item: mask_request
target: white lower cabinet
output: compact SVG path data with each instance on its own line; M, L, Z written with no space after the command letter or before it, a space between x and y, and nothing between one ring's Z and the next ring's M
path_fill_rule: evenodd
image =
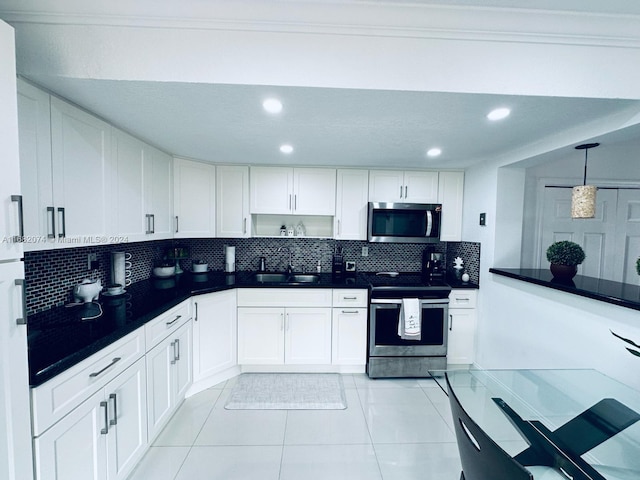
M147 390L148 402L147 406L149 439L153 440L171 417L182 400L193 379L192 358L192 328L190 319L146 353L147 369Z
M331 363L331 309L318 307L290 307L286 308L268 307L246 307L238 309L238 364L264 364L294 364L319 365Z
M34 440L36 478L43 480L55 480L124 479L143 455L147 445L146 384L145 359L141 358L113 380L74 409L66 416Z
M206 294L193 297L194 313L194 319L193 328L194 334L193 349L194 383L233 367L237 366L237 312L236 289L226 291Z
M367 290L333 289L332 333L332 364L337 365L366 365L367 328L368 314L367 306L368 302Z
M473 364L475 357L475 351L476 317L477 319L476 307L477 291L469 289L453 289L449 297L450 301L449 308L449 325L447 355L447 363L452 364Z

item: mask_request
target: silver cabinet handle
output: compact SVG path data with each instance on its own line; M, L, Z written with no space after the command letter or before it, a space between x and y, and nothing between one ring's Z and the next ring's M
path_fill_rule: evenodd
M175 343L174 348L174 356L175 360L178 361L180 360L180 340L178 339L176 339L174 343ZM175 353L176 352L177 350L177 353Z
M98 376L121 360L121 357L115 357L110 364L106 366L97 372L94 372L90 374L90 378L96 377Z
M114 415L112 419L109 422L110 425L113 426L117 425L117 416L118 418L117 409L117 394L113 393L109 395L109 400L113 402L113 409Z
M337 221L337 233L340 234L341 232L341 222L339 218Z
M342 299L345 300L357 300L357 297L353 296L355 297L349 297L343 296Z
M297 195L298 194L294 195L294 211L298 210L297 209Z
M105 435L108 434L109 429L108 408L108 404L106 401L102 401L101 403L100 401L100 407L105 409L104 410L104 428L101 429L101 434Z
M166 326L169 327L172 325L181 318L181 315L177 315L175 319L169 322L166 322Z
M281 331L285 330L284 329L284 315L285 314L281 313Z
M247 232L247 220L246 216L243 220L243 234L246 234Z
M450 321L449 330L452 331L453 321L453 315L451 314L448 316L450 317Z
M55 219L56 221L55 214L55 209L52 205L51 207L46 207L47 213L51 215L51 233L48 233L47 236L49 238L54 238L56 237L55 226Z
M27 309L26 288L26 284L25 279L15 279L14 284L18 286L22 287L22 317L16 319L16 324L21 325L27 325Z
M151 234L155 234L155 215L153 214L150 215L151 223Z
M62 238L66 237L66 221L65 208L61 207L58 207L58 217L61 218L61 222L58 223L61 225L60 232L59 232L57 237Z
M179 218L176 214L175 218L175 222L176 224L175 229L175 233L178 233L179 231Z
M341 313L344 314L358 314L359 312L357 310L353 311L342 310Z
M285 327L286 331L289 331L290 327L290 322L289 315L288 313L286 314Z
M400 198L403 198L403 186L400 186Z
M292 196L293 195L289 194L289 208L290 212L292 208Z
M198 303L196 302L194 302L195 312L195 317L194 321L198 322Z
M145 214L145 225L146 223L145 230L145 234L149 234L151 233L150 222L150 216L149 214Z
M408 198L408 186L405 186L405 199Z
M170 362L172 365L176 363L175 346L175 341L174 341L170 343L170 346L173 350L173 358Z
M23 206L22 195L11 195L11 201L18 203L18 215L19 231L17 236L14 236L14 242L20 243L24 241L24 223Z

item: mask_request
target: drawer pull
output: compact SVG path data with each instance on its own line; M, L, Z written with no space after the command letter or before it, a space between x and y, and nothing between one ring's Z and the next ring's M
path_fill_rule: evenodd
M172 325L181 318L181 315L177 315L175 319L169 322L166 322L166 326L168 327Z
M356 310L352 311L345 310L342 310L341 313L344 314L357 314L360 313Z
M113 403L113 410L114 414L113 418L109 421L109 424L113 426L117 425L117 416L118 418L117 409L117 394L113 393L109 395L109 400L114 402Z
M105 435L108 434L109 427L108 410L108 404L106 401L102 401L101 403L100 401L100 407L105 409L104 410L104 428L101 429L101 434Z
M453 323L453 315L451 314L448 316L450 317L450 321L449 330L452 331Z
M98 376L121 360L121 357L115 357L110 364L106 366L97 372L94 372L90 374L90 378L96 377Z
M460 303L465 302L469 302L470 300L470 298L468 297L455 297L455 301Z
M355 297L347 297L343 296L342 299L345 300L357 300L357 297L353 296Z

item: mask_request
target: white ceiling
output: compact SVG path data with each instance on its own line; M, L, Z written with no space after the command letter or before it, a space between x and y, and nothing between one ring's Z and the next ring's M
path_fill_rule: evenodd
M115 125L172 154L219 163L320 165L410 168L462 168L481 162L503 157L528 145L538 144L564 131L574 131L621 112L630 117L640 111L640 102L635 100L462 93L427 92L371 89L249 85L233 85L214 83L120 80L53 75L31 68L28 79L96 113ZM0 16L19 23L28 21L28 15L45 11L59 22L73 22L72 14L95 15L121 25L131 2L80 2L76 0L0 0ZM537 2L536 8L611 14L640 14L640 2L568 0ZM450 0L447 5L462 8L469 6L497 8L532 8L529 2L514 0ZM149 1L135 3L136 23L143 15L159 17L178 4ZM282 113L275 116L264 112L260 104L267 96L275 96L285 104ZM511 117L498 122L489 122L485 117L489 110L501 106L511 107ZM399 2L376 0L365 2L353 0L352 4L397 4L434 5L443 1L421 0ZM304 4L336 4L331 0L299 0L273 3ZM424 153L431 147L440 147L444 153L437 159L428 159ZM281 143L291 143L295 151L286 157L277 150ZM201 0L179 3L184 10L190 4L202 10L209 2ZM630 137L637 138L636 129L628 129L627 134L616 136L616 141L629 141ZM84 17L82 23L92 23ZM19 58L21 46L17 44Z

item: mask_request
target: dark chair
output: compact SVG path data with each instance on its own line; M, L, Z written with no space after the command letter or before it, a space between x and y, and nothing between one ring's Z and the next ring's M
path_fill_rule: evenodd
M445 373L456 437L462 466L461 480L567 480L567 478L558 471L550 467L538 466L525 468L515 460L486 434L470 417L461 405L450 384L448 377Z

